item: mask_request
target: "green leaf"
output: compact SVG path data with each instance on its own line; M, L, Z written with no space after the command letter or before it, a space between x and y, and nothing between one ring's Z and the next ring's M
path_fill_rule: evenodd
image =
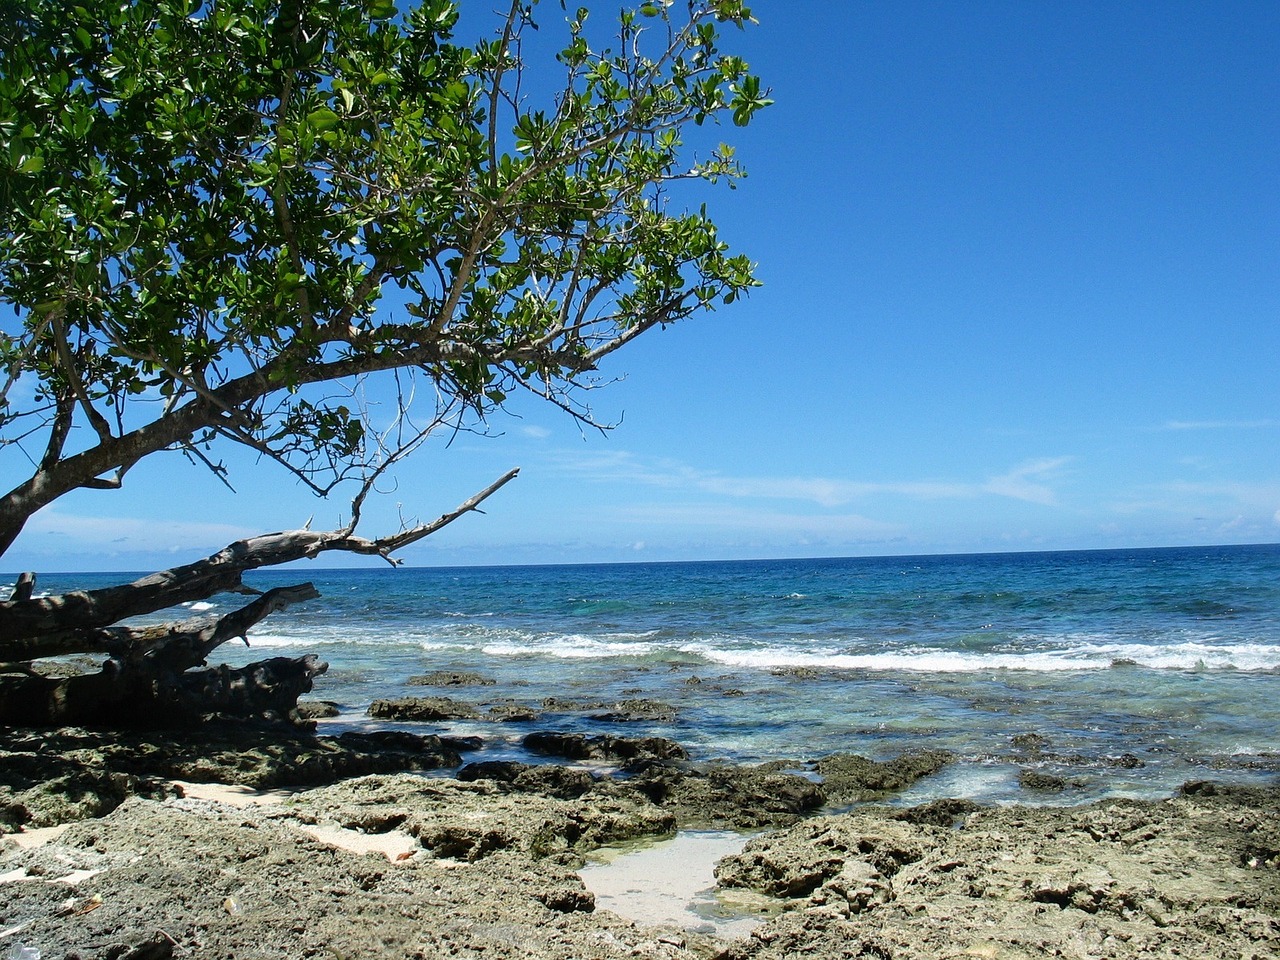
M325 105L307 114L306 121L309 126L321 132L329 130L338 125L341 119L338 114Z

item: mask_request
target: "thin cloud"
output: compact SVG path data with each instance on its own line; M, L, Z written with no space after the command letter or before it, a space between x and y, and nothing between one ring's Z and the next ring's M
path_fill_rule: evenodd
M1067 457L1045 458L1025 463L1002 475L989 479L983 486L984 492L1040 505L1053 506L1057 504L1056 494L1044 481L1071 460Z
M822 541L835 539L850 540L882 540L900 536L904 533L900 526L875 520L856 514L799 515L780 511L763 510L731 504L710 505L684 503L680 504L642 504L617 507L608 511L608 517L615 522L640 525L648 529L667 526L683 530L708 529L738 532L748 530L760 535L774 537L802 537Z
M1069 457L1045 458L1022 464L1007 472L980 482L911 481L869 482L826 477L795 477L732 476L698 469L673 461L646 462L626 452L613 451L594 457L574 457L561 461L561 467L577 475L603 481L627 481L672 489L693 490L719 497L738 499L780 500L811 503L823 508L832 509L874 496L894 496L927 501L974 498L990 494L1045 505L1056 505L1056 495L1046 482L1054 472L1070 461Z
M1275 504L1280 503L1280 483L1257 483L1197 481L1175 481L1161 484L1139 487L1124 498L1112 502L1108 507L1115 513L1130 515L1146 513L1173 516L1185 516L1200 520L1213 516L1234 515L1241 511L1253 516L1265 517L1275 510Z
M827 508L842 506L856 500L878 495L895 495L927 500L961 498L973 495L973 488L965 485L933 482L911 482L895 483L859 482L825 478L783 477L778 478L758 477L728 477L717 475L707 475L696 480L697 487L705 492L733 497L808 501Z
M1280 427L1280 420L1272 419L1259 419L1257 420L1215 420L1193 421L1167 421L1164 425L1164 429L1174 431L1217 430L1242 430L1267 429Z
M261 532L237 525L201 522L89 516L66 513L48 507L33 516L22 536L33 543L41 536L62 536L83 549L106 549L114 551L126 547L131 551L149 551L211 547L217 548ZM66 544L64 549L71 549L71 544Z

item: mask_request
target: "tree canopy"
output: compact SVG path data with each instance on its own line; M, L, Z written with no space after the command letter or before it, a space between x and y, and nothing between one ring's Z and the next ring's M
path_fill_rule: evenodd
M601 23L598 10L514 1L473 45L458 43L459 8L447 0L420 0L409 10L391 0L158 0L7 0L0 53L0 296L14 311L0 320L0 460L8 477L27 476L0 498L0 554L34 513L74 489L119 487L139 459L177 450L225 477L219 443L242 444L278 462L321 495L345 479L357 480L351 524L323 548L390 553L407 533L368 542L354 536L360 505L374 478L440 425L488 413L522 388L586 417L576 391L604 356L647 330L732 301L755 284L749 259L730 252L703 208L688 209L670 198L677 180L734 181L744 174L727 144L692 151L684 141L690 128L725 119L742 126L770 100L741 58L720 50L720 30L751 22L742 0L651 0ZM380 376L395 399L393 416L370 418L361 385ZM17 637L16 611L0 609L0 637ZM558 31L553 62L528 58Z

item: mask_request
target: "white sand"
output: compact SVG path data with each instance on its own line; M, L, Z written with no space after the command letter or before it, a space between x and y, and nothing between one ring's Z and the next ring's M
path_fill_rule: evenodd
M185 781L172 781L173 785L180 788L184 796L188 798L210 800L238 807L244 807L262 805L279 805L298 791L284 789L258 790L245 786L215 783L197 783Z
M69 824L63 824L54 826L39 828L25 829L17 833L4 835L9 839L16 843L20 848L31 849L42 846L55 840L66 830Z
M298 829L327 845L362 854L381 853L394 862L406 859L421 849L416 839L403 831L395 830L377 834L368 834L334 825L313 825L296 823Z
M589 864L579 871L587 888L596 896L597 907L646 925L672 925L729 939L745 936L762 921L746 911L718 900L714 894L714 867L718 860L739 852L751 836L732 832L688 831L643 848L602 851L608 860Z
M384 855L391 861L405 860L420 848L416 840L405 832L396 830L378 834L369 834L332 824L306 824L294 821L293 826L324 844L360 854L375 853ZM296 792L286 789L256 790L248 787L213 783L194 783L183 781L174 781L187 798L210 800L242 808L256 806L279 806Z

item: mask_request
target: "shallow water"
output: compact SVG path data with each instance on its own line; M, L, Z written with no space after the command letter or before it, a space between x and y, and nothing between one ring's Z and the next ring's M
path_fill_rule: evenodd
M914 748L954 750L961 762L915 787L912 801L946 794L1001 801L1076 802L1110 794L1161 795L1189 779L1270 780L1280 768L1280 546L923 557L573 566L272 571L245 577L260 588L311 579L324 597L275 616L251 634L252 649L229 645L220 650L232 664L270 655L317 654L331 664L314 695L339 702L345 714L333 727L374 725L363 714L375 697L442 694L487 705L510 701L537 705L550 696L578 702L588 709L551 709L534 723L457 722L430 729L485 737L481 759L522 755L518 742L531 728L672 737L700 758L808 760L842 750L884 759ZM604 723L595 707L630 698L656 699L675 708L672 720ZM442 689L405 686L408 677L438 670L472 670L495 680L492 686ZM43 591L118 583L119 574L43 576ZM1023 790L1017 774L1029 769L1061 776L1069 788L1053 795ZM219 596L185 612L215 614L234 608L241 598ZM1041 737L1038 750L1026 748L1029 733Z
M760 909L740 902L722 900L716 893L714 867L720 859L740 852L752 835L717 831L681 831L671 838L626 848L607 848L597 852L597 859L578 871L586 886L596 897L596 909L605 909L645 925L669 925L730 939L746 936L761 922Z

